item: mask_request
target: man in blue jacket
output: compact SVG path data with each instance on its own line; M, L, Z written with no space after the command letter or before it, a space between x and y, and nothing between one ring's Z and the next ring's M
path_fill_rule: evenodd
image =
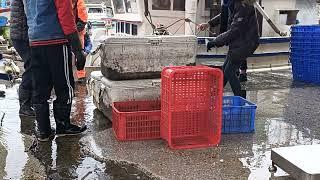
M71 124L70 117L72 101L74 94L74 82L72 70L71 52L71 48L77 59L76 65L78 70L84 69L85 62L85 58L77 30L72 9L72 4L70 0L24 0L25 11L29 28L28 33L32 59L31 66L33 76L34 90L35 92L33 102L35 109L39 132L38 141L49 141L55 136L55 130L51 128L49 116L49 106L48 101L53 87L57 96L53 104L53 111L56 124L56 135L60 136L65 135L73 135L81 133L86 130L86 126L78 126Z

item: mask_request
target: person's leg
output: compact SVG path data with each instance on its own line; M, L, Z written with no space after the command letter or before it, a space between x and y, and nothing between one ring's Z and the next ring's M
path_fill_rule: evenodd
M247 70L248 68L247 63L247 59L246 59L242 61L241 62L240 69L240 73L239 78L240 82L246 82L247 80Z
M229 82L233 92L235 96L241 96L241 87L240 82L237 76L236 77L236 72L240 67L240 63L236 63L238 62L234 59L231 58L233 58L229 53L227 56L226 61L224 67L224 86Z
M79 127L71 124L70 119L72 101L74 94L74 82L72 70L72 65L71 52L70 48L66 45L57 45L51 47L50 51L52 58L49 58L50 67L52 74L53 81L55 92L57 97L53 104L54 116L56 122L57 130L57 135L71 135L80 133L84 131L86 127Z
M225 75L225 71L227 66L229 62L228 63L229 59L227 58L226 58L224 63L222 67L223 72ZM229 80L224 74L224 87L225 87Z
M51 87L52 89L51 80L51 76L49 67L47 59L48 55L46 52L47 50L45 46L41 46L37 47L31 47L31 56L32 80L34 92L33 97L33 103L35 110L38 127L39 134L38 139L41 141L46 141L50 140L53 134L54 134L50 124L49 113L49 107L48 100L50 97Z
M240 72L239 77L240 82L246 82L247 80L247 71L248 67L247 62L247 58L251 56L255 52L259 45L258 43L252 42L248 49L244 50L242 54L242 58L240 59L244 59L241 62L240 68Z
M22 76L22 81L19 88L19 99L20 107L19 114L23 116L35 117L35 113L32 107L32 101L31 103L32 97L32 82L31 61L31 52L30 48L29 43L28 41L20 40L12 40L13 45L22 59L24 63L24 67L25 71Z

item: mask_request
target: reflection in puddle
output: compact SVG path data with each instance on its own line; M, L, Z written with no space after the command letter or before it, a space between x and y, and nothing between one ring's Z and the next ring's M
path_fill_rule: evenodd
M3 123L1 129L2 134L0 139L0 143L6 147L7 153L5 169L6 174L5 179L18 179L23 176L23 171L24 167L28 160L28 156L25 152L25 145L23 139L23 137L19 131L20 127L20 120L17 111L19 108L17 97L17 93L16 88L11 88L6 90L6 98L0 98L0 109L6 113L5 118L4 116Z
M268 168L271 164L271 148L290 146L298 145L302 144L305 145L320 144L320 140L315 138L308 133L309 131L308 129L300 130L295 126L291 124L285 122L283 118L279 118L277 119L270 119L266 121L265 125L266 141L255 142L252 147L252 155L239 159L242 163L245 168L249 168L251 172L249 179L259 179L264 178L262 179L270 178L271 174L269 173ZM277 177L287 176L287 174L278 167L278 171L273 176Z

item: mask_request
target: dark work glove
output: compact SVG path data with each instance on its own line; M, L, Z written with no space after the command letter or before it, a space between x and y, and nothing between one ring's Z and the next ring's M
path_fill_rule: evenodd
M214 40L207 43L207 52L208 52L212 49L210 48L216 47Z
M73 52L76 58L76 64L77 70L83 70L84 68L86 59L83 52L82 45L79 38L78 32L75 32L67 36L67 38L71 46Z
M85 56L83 51L76 51L78 52L74 52L76 59L76 66L78 71L81 70L83 70L85 66L86 58L86 56Z
M78 18L77 27L78 32L80 32L84 30L86 25L86 22L83 21L79 19Z

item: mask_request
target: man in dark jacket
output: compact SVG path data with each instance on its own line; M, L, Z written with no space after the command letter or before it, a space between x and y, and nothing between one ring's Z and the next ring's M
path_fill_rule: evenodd
M22 0L12 0L11 2L10 35L13 45L22 59L24 63L24 67L25 71L22 76L22 80L21 84L19 88L19 100L20 106L19 115L23 116L34 117L35 113L32 107L31 101L32 97L32 84L31 61L31 55L28 37L28 31L27 20L24 11L24 6Z
M208 51L209 50L214 47L220 47L225 45L229 45L229 50L223 67L224 73L224 86L229 82L231 86L233 92L235 96L241 96L241 87L240 82L236 74L237 70L239 69L242 62L252 55L258 46L259 40L259 35L257 19L255 8L253 4L255 0L234 0L234 4L233 11L229 11L228 23L227 30L212 41L207 44ZM209 25L217 25L221 18L214 18L213 20L209 21ZM204 25L200 25L200 29L205 29L208 25Z
M39 141L50 141L54 135L55 131L51 128L49 116L49 106L48 101L53 87L56 94L56 98L53 104L53 111L56 124L56 135L73 135L81 133L86 130L86 126L79 127L70 123L70 116L72 101L74 94L74 82L72 70L71 52L71 48L77 59L76 65L78 70L83 70L85 63L85 59L81 42L80 42L72 10L72 4L70 0L24 0L25 10L29 29L28 33L31 48L32 64L31 62L34 87L35 92L33 102L35 109L39 132Z
M228 20L230 15L232 15L234 8L234 4L236 0L223 0L223 3L221 9L221 14L218 15L212 19L207 23L204 23L200 25L200 29L204 30L210 26L214 27L220 24L220 33L223 33L227 31L228 26L230 26L231 21ZM240 82L244 82L247 81L247 71L248 67L247 65L247 61L246 59L242 61L240 65L240 71L239 78Z

